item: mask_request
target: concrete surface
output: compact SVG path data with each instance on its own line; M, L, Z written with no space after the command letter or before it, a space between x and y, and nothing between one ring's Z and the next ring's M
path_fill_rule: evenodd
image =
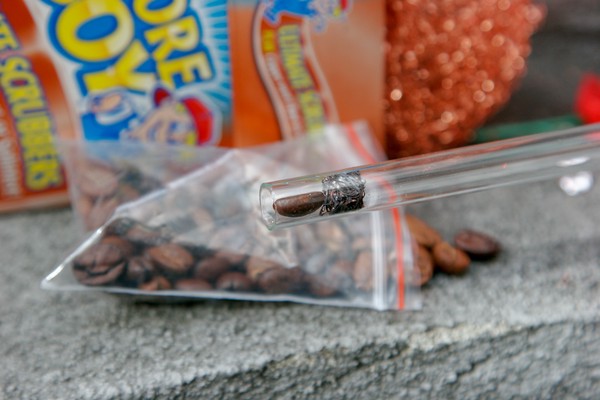
M354 398L362 399L423 398L525 398L588 399L600 397L600 223L599 188L584 196L568 199L553 181L449 199L411 208L449 237L462 226L482 229L500 237L505 249L495 262L476 266L464 277L437 276L423 291L423 311L385 312L280 304L261 304L238 302L203 302L181 305L134 304L112 295L50 292L39 290L40 281L80 240L69 209L0 216L0 399L103 399ZM598 30L599 13L596 1L547 0L553 8L573 8L574 13L552 13L546 33L535 37L529 75L506 109L493 119L497 122L545 117L571 112L571 96L582 72L600 68Z
M260 304L237 302L204 302L182 305L135 304L110 295L40 291L39 282L69 251L78 240L70 210L0 216L0 247L2 256L0 286L0 399L23 399L354 398L593 398L600 394L600 241L598 198L600 187L582 197L568 198L553 181L542 184L489 191L413 207L413 211L441 229L446 238L462 226L483 229L501 238L505 249L500 258L486 265L476 264L465 277L436 276L423 292L424 309L412 312L383 312L283 304Z

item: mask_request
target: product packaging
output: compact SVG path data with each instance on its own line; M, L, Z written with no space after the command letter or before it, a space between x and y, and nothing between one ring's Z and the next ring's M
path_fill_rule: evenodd
M413 267L411 241L400 209L377 212L333 222L324 222L270 233L260 219L258 192L261 181L316 172L323 165L340 168L385 159L364 122L343 126L331 125L322 133L264 146L245 149L227 149L216 147L184 149L187 154L175 154L176 148L164 160L191 160L189 165L202 162L201 167L132 202L121 205L104 225L98 229L67 258L42 284L45 289L97 290L131 295L154 296L161 298L183 297L283 301L388 309L415 308L419 306L418 288L419 274ZM167 180L147 165L149 150L130 147L115 152L119 145L103 153L98 146L69 153L80 162L83 155L89 165L123 171L135 171L139 180L162 182ZM126 173L116 173L108 179L94 181L105 183L113 193L133 179ZM91 192L85 185L79 185L81 192ZM102 192L100 184L94 186L96 193ZM72 182L84 182L74 175ZM153 157L149 164L155 165L157 158Z
M407 3L402 0L180 0L169 1L99 0L7 0L0 3L0 56L7 70L31 71L31 76L23 81L1 71L6 77L2 91L5 132L0 149L3 153L0 210L65 203L67 183L49 138L76 138L88 141L112 140L192 145L249 146L292 138L318 131L326 124L364 119L390 158L451 147L466 143L474 128L504 104L525 70L524 61L529 52L529 38L543 17L543 10L528 0L473 2L458 0L441 4L431 0ZM15 109L14 86L31 86L28 118L46 118L22 128L24 106ZM12 60L18 53L26 62Z
M368 121L371 129L383 146L385 141L383 133L383 92L385 76L384 59L384 42L386 25L384 0L302 0L298 1L280 0L233 0L229 8L234 100L233 111L236 145L252 145L258 141L265 142L292 138L320 130L326 123L345 122L361 119Z
M110 145L99 142L157 143L198 146L224 144L231 130L231 87L226 2L178 1L164 3L92 0L88 1L64 1L17 0L0 2L0 93L0 131L0 212L65 204L69 201L65 165L60 164L58 143L85 141L97 146L99 152L111 152ZM126 176L116 193L106 193L106 182L95 182L105 190L97 194L93 180L110 179L102 166L70 165L77 173L75 209L88 229L96 227L105 221L117 205L157 187L157 181L135 182L137 171L119 171ZM145 166L160 174L169 174L174 171L159 171L167 165L163 160L149 160L157 154L169 154L149 150ZM77 151L77 147L64 144L63 152ZM87 188L87 197L76 195ZM127 145L112 148L117 152Z
M381 141L381 97L383 82L383 1L257 1L243 2L179 0L169 2L88 0L70 1L15 0L0 3L3 43L0 54L3 61L2 82L4 125L2 183L0 210L65 203L67 185L52 139L104 140L146 142L199 146L252 146L315 132L332 122L367 119ZM14 94L15 87L30 91L20 97ZM15 108L14 102L28 100L27 104ZM363 92L361 98L351 95L359 90ZM339 75L343 62L345 72Z
M60 163L58 151L54 143L55 133L60 132L66 138L75 136L76 129L71 113L71 106L63 89L57 71L51 58L39 45L36 24L21 1L2 1L0 8L0 212L11 211L19 209L64 205L68 202L67 185L64 169Z

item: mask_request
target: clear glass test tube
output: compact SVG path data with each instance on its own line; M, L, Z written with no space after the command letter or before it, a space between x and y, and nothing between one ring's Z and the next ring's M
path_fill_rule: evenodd
M260 187L260 204L263 221L269 229L274 229L346 216L350 214L385 209L503 186L520 184L563 177L582 171L594 171L600 169L600 123L566 130L527 136L466 147L424 155L307 176L264 183Z

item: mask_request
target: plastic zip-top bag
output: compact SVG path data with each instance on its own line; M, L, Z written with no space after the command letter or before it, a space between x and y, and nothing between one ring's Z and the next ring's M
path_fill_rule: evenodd
M312 173L324 166L342 168L384 159L383 154L374 141L365 123L357 123L346 126L328 126L324 133L250 149L199 148L185 150L195 152L197 159L209 160L192 172L166 184L138 199L119 206L111 217L69 256L41 285L48 289L93 290L166 299L176 297L273 301L291 301L305 303L372 308L377 310L415 308L419 306L418 273L413 268L411 241L400 209L371 213L335 222L327 221L271 232L261 221L258 195L260 183L265 180ZM151 169L132 153L115 151L99 154L95 146L94 162L114 166L126 161L141 171Z

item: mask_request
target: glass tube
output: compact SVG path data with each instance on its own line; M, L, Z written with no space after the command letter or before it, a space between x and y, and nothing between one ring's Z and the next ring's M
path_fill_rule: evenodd
M553 179L583 171L594 171L600 168L600 123L556 132L539 134L475 145L420 156L412 157L308 176L263 183L260 189L261 215L267 227L273 229L341 217L355 213L385 209L503 186Z

